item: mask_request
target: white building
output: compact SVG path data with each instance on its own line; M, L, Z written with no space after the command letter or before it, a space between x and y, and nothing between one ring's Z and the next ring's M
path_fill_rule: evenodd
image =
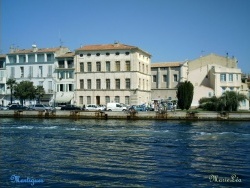
M5 102L6 92L7 88L6 84L7 78L6 79L7 74L6 67L6 56L4 55L0 55L0 105L5 106L8 104L6 103Z
M90 103L99 104L106 104L109 102L117 102L124 103L129 105L146 103L151 100L151 76L150 69L151 55L137 47L118 43L113 43L115 44L89 45L85 46L76 50L75 54L76 70L76 74L75 83L76 81L75 100L77 105L92 104Z
M55 91L56 85L57 80L55 79L57 75L55 71L55 67L57 62L56 57L66 53L70 50L64 47L52 48L48 48L38 49L36 45L32 45L32 49L25 49L23 50L11 48L10 53L6 54L6 61L7 79L11 78L15 79L18 83L22 81L32 81L34 86L38 86L39 85L44 87L46 94L41 100L42 103L52 104L54 100ZM30 101L24 105L28 105L31 103L35 103L35 101ZM10 95L10 91L8 89L6 94ZM7 97L6 100L10 101L9 97ZM20 102L18 101L12 101L15 102Z
M186 70L187 73L186 80L190 81L194 86L194 94L193 101L191 106L196 108L199 104L199 99L203 97L210 97L214 96L219 97L226 91L235 91L243 94L248 96L248 91L247 84L243 83L241 79L242 72L237 66L238 62L236 58L232 58L220 56L213 54L211 54L206 56L198 58L194 60L184 63L182 68ZM239 109L244 109L249 110L249 104L248 100L241 102Z

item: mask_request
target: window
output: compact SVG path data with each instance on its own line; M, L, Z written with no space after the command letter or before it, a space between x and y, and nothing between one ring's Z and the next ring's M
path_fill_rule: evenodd
M141 63L139 61L139 73L141 70Z
M53 61L53 54L47 54L47 62L49 62Z
M100 56L100 53L96 53L96 56Z
M231 81L232 83L233 79L233 74L229 74L229 81Z
M127 55L131 54L129 52L125 52L126 56Z
M83 54L78 55L81 57L83 57Z
M91 79L88 79L87 82L87 89L91 89Z
M87 104L91 104L91 96L87 96Z
M226 87L221 87L222 91L223 94L226 90Z
M130 71L130 61L126 61L126 71Z
M29 78L31 78L33 77L33 66L29 66L29 76L28 74Z
M24 67L20 67L20 77L23 78L24 76Z
M226 80L226 74L220 74L220 80L221 82L225 82Z
M106 71L109 72L110 72L110 62L108 60L106 63Z
M141 89L141 78L139 78L138 90L139 89Z
M106 79L106 89L110 89L110 79Z
M44 62L45 61L44 58L44 54L37 54L37 62Z
M130 89L130 79L126 79L126 89Z
M146 73L148 73L148 65L146 65Z
M74 86L73 88L74 85L73 84L69 84L68 87L68 91L74 91Z
M176 74L174 74L174 81L177 82L178 80L178 75Z
M80 62L80 72L84 72L84 63L82 62Z
M80 79L80 89L84 89L84 80L82 79Z
M52 77L52 65L48 65L48 77Z
M121 53L117 52L114 54L118 56L118 55Z
M11 73L10 77L13 78L15 77L15 67L11 67Z
M107 52L106 55L107 56L109 56L111 54Z
M153 75L153 79L152 77L153 82L156 82L156 75Z
M100 62L96 62L96 71L100 72L101 70L101 63Z
M96 89L101 89L101 80L100 79L96 79Z
M43 86L43 81L39 81L38 85L41 86Z
M62 91L63 93L64 89L64 85L63 84L59 84L59 91Z
M106 104L110 102L110 96L105 96L105 100Z
M89 53L86 55L89 57L92 55Z
M43 67L41 66L39 66L39 70L38 77L43 77Z
M74 77L73 71L69 71L68 74L68 78L73 79Z
M59 68L66 68L64 66L64 62L65 61L61 60L59 61L58 62Z
M48 81L48 89L49 93L52 93L53 92L52 85L52 81Z
M142 64L142 71L144 74L144 64Z
M91 62L88 62L87 64L88 68L88 72L91 72L92 71Z
M4 61L0 61L0 69L4 68Z
M115 79L116 85L116 89L120 89L120 79Z
M19 63L25 63L26 61L26 56L24 55L19 55Z
M120 71L120 61L116 61L116 71Z
M163 82L167 82L167 75L163 75Z
M83 104L83 96L79 96L79 103L82 104Z
M120 97L119 96L115 96L115 101L116 103L120 103Z
M128 102L130 101L130 97L129 96L125 96L125 104L127 105L131 104Z
M145 87L145 80L143 79L142 83L143 81L143 88L142 88L144 91Z

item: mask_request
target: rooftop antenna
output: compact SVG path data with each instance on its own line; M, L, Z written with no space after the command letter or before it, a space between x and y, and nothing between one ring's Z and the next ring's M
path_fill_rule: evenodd
M59 29L59 43L61 48L63 46L63 42L61 38L61 33Z

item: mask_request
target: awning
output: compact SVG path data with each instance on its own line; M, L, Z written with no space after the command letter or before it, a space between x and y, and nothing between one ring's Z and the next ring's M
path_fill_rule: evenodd
M61 93L56 93L56 95L55 102L58 103L66 103L70 102L73 98L74 94L73 92L59 92Z

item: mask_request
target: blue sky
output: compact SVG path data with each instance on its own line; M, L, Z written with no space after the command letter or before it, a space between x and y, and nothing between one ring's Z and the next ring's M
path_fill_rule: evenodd
M80 45L96 44L108 44L117 41L126 44L136 46L152 54L152 62L163 62L191 60L207 54L213 53L224 56L227 52L231 56L235 56L239 62L239 67L246 73L250 73L250 0L2 0L1 5L1 43L0 50L4 53L9 53L9 47L13 44L23 49L30 48L35 43L39 48L59 46L61 40L64 46L69 47L72 51L80 47Z

